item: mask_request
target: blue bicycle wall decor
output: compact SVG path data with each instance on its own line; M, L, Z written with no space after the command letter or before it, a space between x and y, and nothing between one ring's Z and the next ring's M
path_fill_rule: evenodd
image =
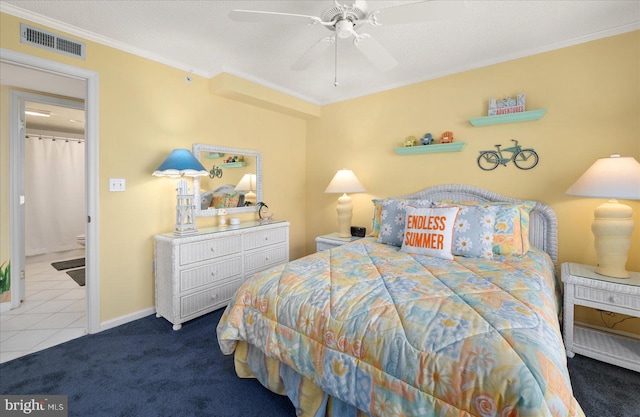
M494 170L499 164L505 166L512 161L517 168L524 170L528 170L533 168L539 163L539 157L535 150L531 148L524 149L519 145L517 140L512 139L514 146L509 148L502 149L500 144L495 145L497 150L487 150L481 151L477 161L480 168L486 171ZM503 155L503 152L511 152L511 156L507 158Z

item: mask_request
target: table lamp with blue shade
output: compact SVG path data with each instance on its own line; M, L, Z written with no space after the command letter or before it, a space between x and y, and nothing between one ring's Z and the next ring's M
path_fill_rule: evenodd
M187 182L183 177L207 176L209 173L188 149L175 149L170 154L152 174L154 176L176 178L180 178L177 184L176 222L174 231L174 235L180 236L192 234L197 231L194 219L195 203L193 190L189 191Z

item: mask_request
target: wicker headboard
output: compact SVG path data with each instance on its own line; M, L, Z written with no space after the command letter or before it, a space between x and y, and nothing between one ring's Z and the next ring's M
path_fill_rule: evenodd
M557 218L555 212L548 206L537 201L535 206L530 213L529 228L529 238L530 244L548 253L552 260L556 269L558 260L557 223ZM441 200L465 200L497 202L517 202L522 200L506 197L493 192L469 185L449 184L430 187L413 194L404 196L397 196L394 198L412 198L429 199L434 201Z

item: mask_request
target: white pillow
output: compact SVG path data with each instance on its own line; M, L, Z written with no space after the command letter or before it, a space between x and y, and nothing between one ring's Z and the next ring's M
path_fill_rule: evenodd
M453 235L454 227L459 209L459 207L447 207L419 208L408 206L406 208L406 221L404 238L402 244L401 251L409 253L432 256L449 260L453 260L452 249Z

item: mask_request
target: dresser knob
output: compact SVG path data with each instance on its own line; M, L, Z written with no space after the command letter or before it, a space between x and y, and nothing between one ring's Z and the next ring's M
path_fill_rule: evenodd
M212 300L216 300L218 298L218 294L215 294L211 296Z
M210 248L211 252L215 252L215 247L212 247Z
M212 271L211 274L212 277L215 277L216 273L215 271Z

